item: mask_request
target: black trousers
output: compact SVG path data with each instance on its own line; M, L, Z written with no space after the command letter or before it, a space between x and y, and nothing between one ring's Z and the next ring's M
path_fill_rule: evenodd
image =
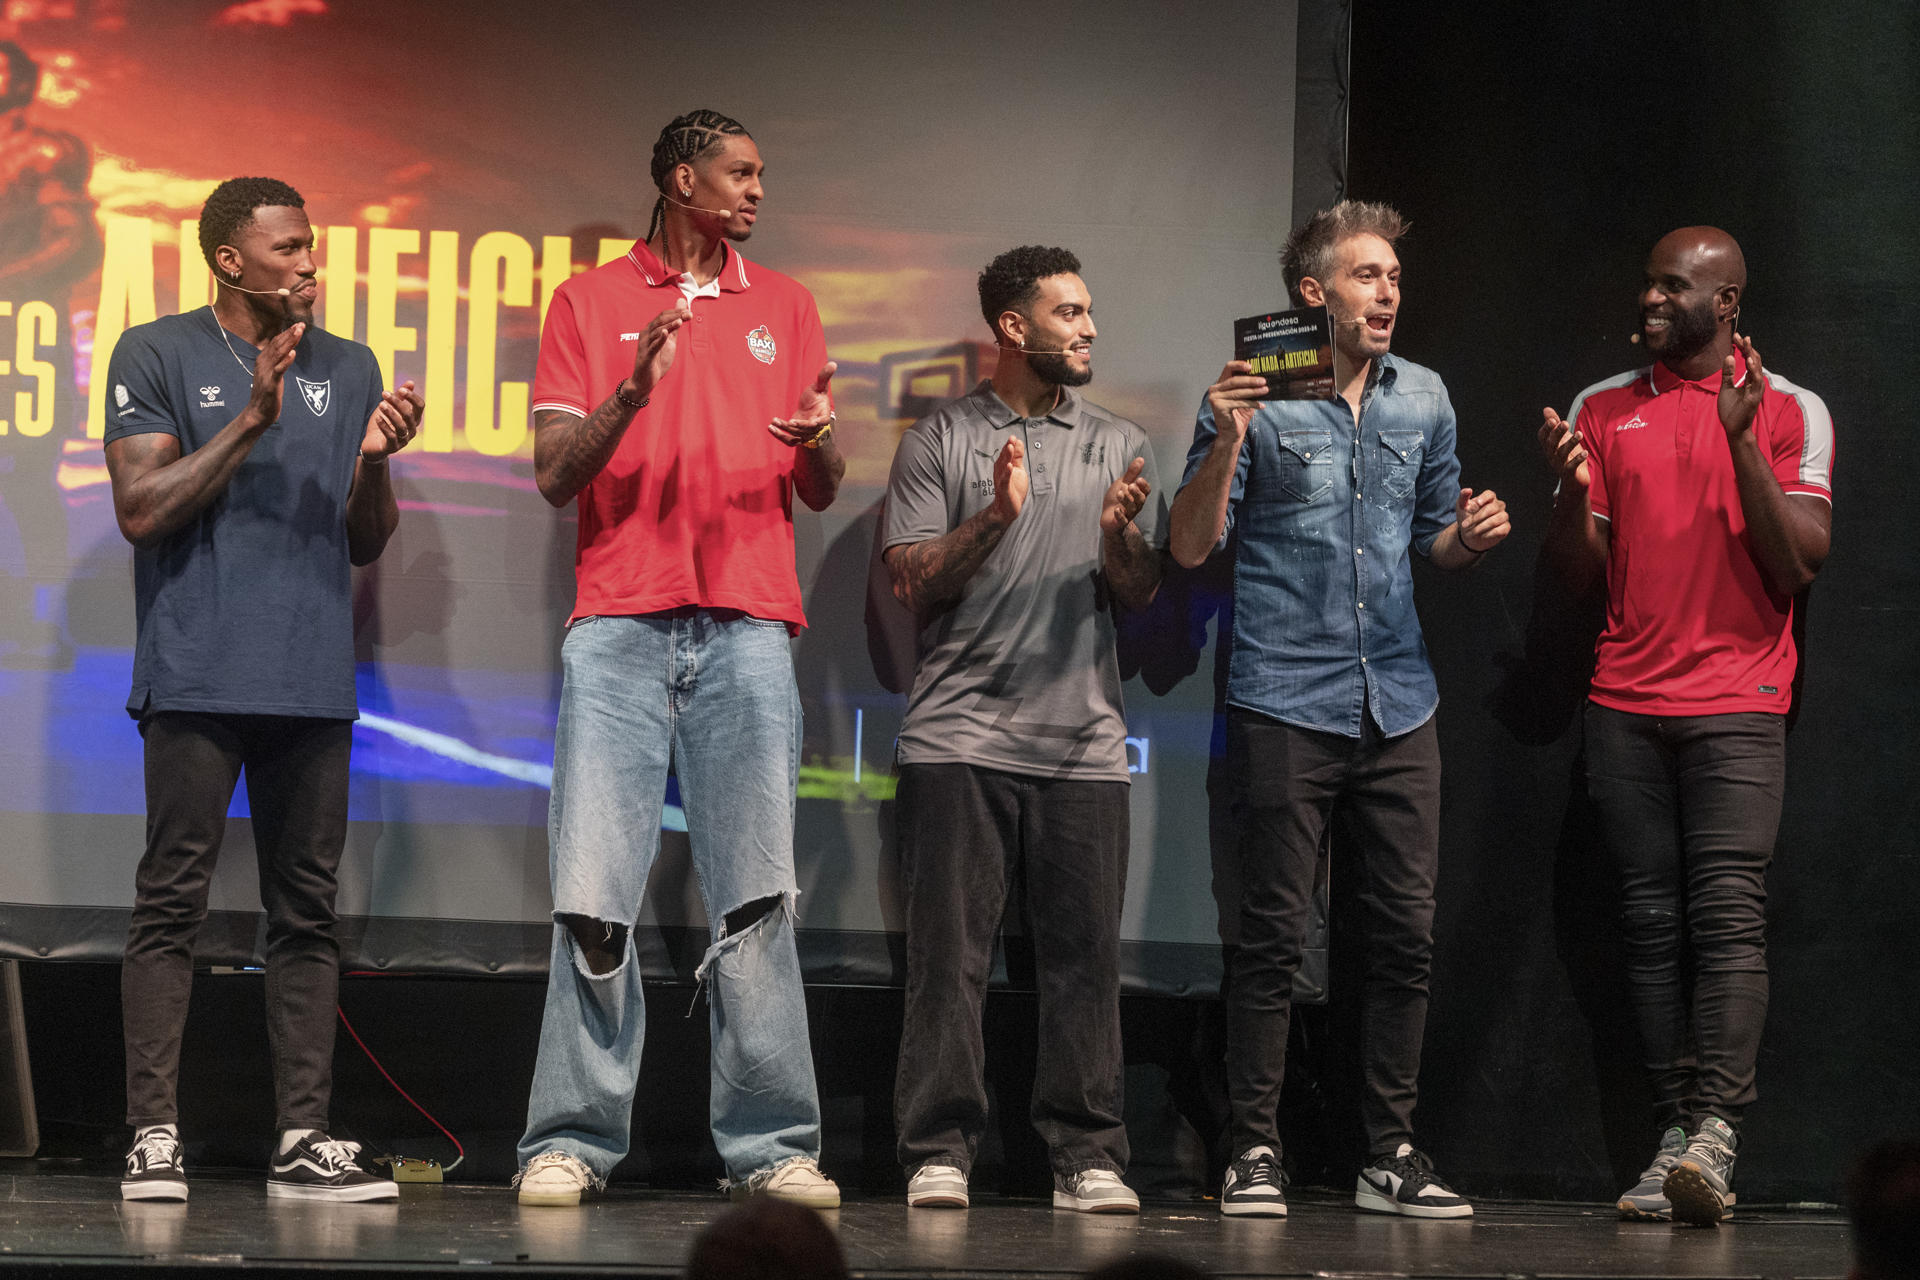
M1411 1137L1428 1002L1438 844L1440 761L1433 719L1407 734L1383 739L1368 719L1368 736L1354 738L1299 728L1240 708L1228 708L1227 761L1245 821L1241 843L1242 889L1238 948L1232 954L1228 997L1228 1084L1233 1155L1263 1144L1280 1151L1277 1110L1285 1074L1293 978L1301 958L1322 834L1338 808L1358 837L1358 902L1364 914L1363 1069L1362 1117L1371 1156L1390 1154Z
M261 895L267 917L266 998L278 1128L327 1128L338 983L336 873L346 834L351 721L312 718L160 712L143 720L148 841L136 874L136 896L123 964L122 985L129 1124L177 1123L177 1078L192 981L194 939L202 922L234 788L244 768L255 837Z
M897 792L897 836L907 908L907 980L905 1018L897 1068L895 1108L900 1162L909 1173L930 1162L971 1170L987 1122L982 1013L994 946L1015 877L1022 877L1031 928L1038 992L1038 1059L1030 1115L1060 1175L1096 1167L1123 1173L1130 1155L1122 1117L1123 1060L1119 1014L1119 930L1129 848L1128 784L1121 782L1053 780L957 764L902 765Z
M1764 712L1662 718L1587 704L1585 746L1589 791L1598 812L1604 840L1621 878L1621 921L1630 989L1661 1128L1679 1124L1690 1132L1709 1114L1736 1125L1756 1096L1756 1066L1770 993L1765 952L1765 876L1777 837L1785 779L1785 717ZM1683 971L1689 961L1693 973L1690 997Z

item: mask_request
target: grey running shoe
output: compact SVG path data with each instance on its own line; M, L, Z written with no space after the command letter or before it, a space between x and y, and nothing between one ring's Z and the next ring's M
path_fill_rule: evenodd
M1623 1219L1654 1221L1667 1221L1671 1218L1670 1206L1664 1190L1665 1177L1679 1162L1688 1145L1686 1131L1678 1125L1666 1130L1653 1161L1641 1175L1635 1185L1621 1195L1617 1202L1617 1209Z
M1730 1216L1735 1199L1731 1184L1738 1138L1732 1126L1718 1116L1710 1116L1702 1122L1677 1163L1664 1179L1663 1190L1671 1208L1673 1220L1701 1226L1714 1226Z

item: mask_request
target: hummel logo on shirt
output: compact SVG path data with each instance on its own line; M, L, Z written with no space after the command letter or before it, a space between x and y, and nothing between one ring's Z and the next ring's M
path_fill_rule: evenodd
M215 384L199 388L202 398L199 407L203 408L220 407L225 407L224 399L219 399L221 388Z
M1629 421L1616 425L1616 431L1621 431L1644 428L1649 425L1637 413Z

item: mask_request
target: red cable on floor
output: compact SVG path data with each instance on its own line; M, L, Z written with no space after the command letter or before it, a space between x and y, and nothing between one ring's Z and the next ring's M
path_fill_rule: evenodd
M455 1161L444 1169L442 1173L449 1173L464 1160L464 1147L449 1130L399 1085L358 1034L348 1019L343 1007L336 1005L337 1012L341 1022L350 1036L374 1066L399 1095L411 1105L447 1138L459 1153Z

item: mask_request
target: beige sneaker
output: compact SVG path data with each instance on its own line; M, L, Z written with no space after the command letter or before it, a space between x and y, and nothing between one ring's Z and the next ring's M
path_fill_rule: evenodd
M602 1190L604 1184L583 1161L565 1152L550 1150L535 1156L512 1180L518 1190L518 1202L523 1205L568 1207L579 1205L585 1192Z
M835 1209L841 1206L840 1192L836 1183L821 1174L814 1159L799 1156L773 1168L760 1170L739 1181L731 1182L728 1188L730 1198L737 1201L763 1195L817 1209Z
M917 1169L910 1179L907 1191L907 1202L910 1207L944 1207L965 1209L969 1206L968 1177L957 1167L940 1164L926 1164Z
M1069 1176L1056 1175L1053 1208L1090 1213L1136 1214L1141 1210L1138 1196L1123 1183L1119 1175L1109 1170L1094 1168Z

